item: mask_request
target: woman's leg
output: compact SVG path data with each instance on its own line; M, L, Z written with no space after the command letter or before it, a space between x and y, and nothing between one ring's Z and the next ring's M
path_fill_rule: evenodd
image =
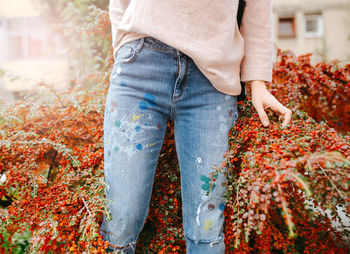
M173 111L176 147L180 164L182 193L184 230L188 254L223 254L225 249L223 229L225 204L224 204L223 195L227 188L220 185L225 179L223 174L218 175L215 182L215 186L209 196L205 195L209 187L209 174L215 171L212 166L219 166L228 147L228 134L238 116L236 96L230 96L217 91L199 70L191 59L185 55L181 55L181 59L187 70L183 82L179 85L178 94Z
M106 189L106 197L113 201L108 205L113 219L109 220L104 216L100 231L102 236L111 243L109 250L118 250L112 246L122 247L118 253L134 253L137 240L147 217L157 162L163 141L169 115L171 94L172 88L167 83L173 76L172 72L176 69L176 60L170 54L156 51L145 51L141 50L145 38L141 38L125 45L119 51L111 76L106 102L104 125L105 178L108 185Z
M191 59L177 50L151 37L139 39L120 48L111 77L111 84L107 96L105 116L105 176L109 187L106 191L106 197L112 200L109 207L113 217L111 221L104 218L101 228L101 234L114 245L121 247L124 253L134 253L137 239L147 215L156 164L161 147L169 114L173 116L175 123L175 135L181 170L184 225L187 248L187 253L224 253L222 225L223 221L223 209L222 196L224 189L219 184L224 180L220 175L216 180L216 187L209 197L205 196L207 188L207 177L212 170L211 166L220 164L227 147L227 134L237 116L236 97L225 95L216 90L197 68Z

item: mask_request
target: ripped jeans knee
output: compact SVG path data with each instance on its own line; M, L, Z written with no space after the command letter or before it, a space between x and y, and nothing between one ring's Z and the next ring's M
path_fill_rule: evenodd
M136 248L137 240L133 241L128 242L130 243L125 244L122 246L118 246L112 243L111 244L111 240L109 237L110 235L114 235L112 234L107 232L102 229L100 233L109 241L108 247L106 250L107 253L122 254L134 254L136 250Z
M224 234L220 234L218 237L209 239L203 238L198 238L186 235L185 236L186 243L187 249L187 253L191 254L195 254L199 253L204 254L224 254L225 252Z
M128 243L126 246L120 247L119 247L111 243L110 242L106 251L107 253L122 254L134 254L136 249L136 245L137 241L136 241Z
M185 237L187 248L187 253L192 254L198 253L202 254L211 253L216 254L225 253L225 248L223 227L224 221L224 212L225 204L220 199L216 198L208 198L200 203L196 211L196 217L193 215L188 218L184 218Z

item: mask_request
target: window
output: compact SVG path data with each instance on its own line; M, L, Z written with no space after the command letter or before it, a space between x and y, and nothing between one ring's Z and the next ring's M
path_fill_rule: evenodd
M62 44L60 40L57 35L51 33L43 21L39 18L31 18L16 18L4 20L5 36L6 41L5 45L6 49L5 51L8 59L33 58L39 58L53 56L58 49L62 49Z
M280 19L279 17L278 31L279 37L283 38L294 37L296 36L295 29L295 18L293 17L281 17Z
M304 32L305 37L322 37L323 35L323 19L321 15L319 14L307 14L309 15L305 15Z
M18 35L12 35L8 37L8 45L9 45L7 54L13 58L19 58L23 57L23 49L22 45L23 45L22 37Z

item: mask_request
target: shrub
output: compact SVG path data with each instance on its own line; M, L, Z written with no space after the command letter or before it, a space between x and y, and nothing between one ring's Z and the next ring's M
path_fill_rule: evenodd
M345 136L349 123L348 93L349 75L349 66L342 67L334 62L310 65L310 55L295 57L290 53L279 51L279 58L275 65L273 83L267 86L282 103L294 111L291 124L283 129L272 111L268 112L272 124L266 129L262 126L249 100L239 106L240 117L230 134L230 146L223 166L228 166L226 204L225 239L228 253L247 253L254 252L277 253L346 253L350 251L344 244L342 238L349 237L349 230L343 225L343 230L339 232L332 227L330 219L325 215L308 208L307 200L320 207L331 211L332 219L341 221L336 210L337 205L349 213L349 136ZM107 245L98 233L102 215L111 216L107 208L109 200L104 197L105 184L103 174L103 114L109 76L109 71L95 73L73 81L74 87L60 92L45 84L41 84L44 89L35 94L29 94L23 101L1 106L0 111L0 220L0 253L26 252L45 253L103 253ZM157 168L150 212L137 247L148 253L183 253L185 248L182 227L179 172L170 121L165 142ZM90 28L94 34L98 30L103 39L107 34L101 34L108 27L107 12L95 9L101 19ZM326 121L340 132L328 127ZM220 166L215 173L220 173Z
M101 253L106 246L98 232L103 212L109 215L107 208L108 200L104 198L103 163L103 117L105 94L108 88L108 74L86 76L86 81L98 83L94 89L87 90L77 86L61 93L50 88L50 93L45 96L41 94L29 96L23 101L2 108L1 126L0 171L7 177L0 186L1 199L6 203L1 210L2 232L6 232L8 252L18 247L15 235L28 229L31 235L28 248L32 251L43 253L54 252L64 252L79 253L85 251ZM341 237L349 235L347 229L339 233L333 229L328 218L304 208L307 197L302 191L312 195L315 205L331 209L333 218L337 219L336 206L341 204L349 213L349 137L339 134L324 123L317 123L304 112L295 110L290 127L281 128L273 112L268 112L272 123L268 128L263 128L250 101L243 104L239 104L240 118L230 134L230 146L226 162L229 169L225 231L228 253L249 252L263 248L267 253L278 250L287 253L298 249L310 253L323 253L325 248L339 254L348 250L341 243ZM139 243L139 248L160 253L181 252L184 248L182 225L179 174L174 143L171 133L173 128L169 128L157 171L150 213ZM297 234L298 238L288 238Z

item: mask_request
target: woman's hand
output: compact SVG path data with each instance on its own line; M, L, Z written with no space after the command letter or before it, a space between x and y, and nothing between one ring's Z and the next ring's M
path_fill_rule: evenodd
M269 126L269 120L267 115L264 109L270 108L279 116L279 120L284 119L283 124L282 122L282 127L286 126L291 120L292 111L284 106L267 90L265 82L259 80L255 80L250 82L251 83L252 99L252 103L254 107L257 111L259 115L261 121L265 127Z

